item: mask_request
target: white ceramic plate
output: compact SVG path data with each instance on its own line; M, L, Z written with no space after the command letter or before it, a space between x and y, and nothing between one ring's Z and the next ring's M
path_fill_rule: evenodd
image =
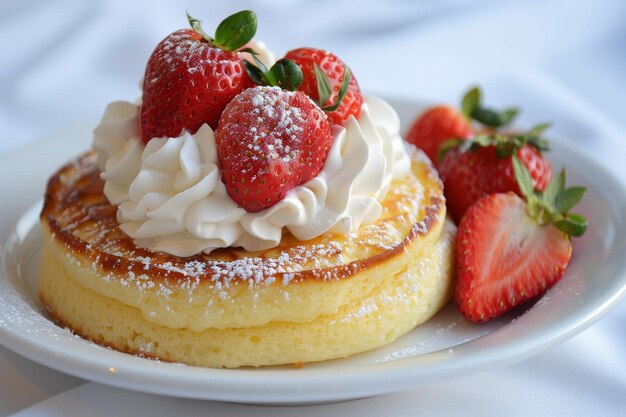
M626 226L625 221L626 191L619 181L570 143L555 141L550 156L556 172L563 165L568 166L568 183L587 186L589 190L578 211L587 216L590 226L586 236L574 241L574 255L563 279L525 312L518 310L485 325L473 325L463 320L451 304L428 322L388 346L349 358L308 365L301 369L290 367L272 367L256 369L217 370L154 361L121 353L90 343L51 323L44 313L36 295L41 236L37 220L45 180L64 160L89 147L89 129L79 129L0 159L0 178L16 178L15 182L0 181L0 195L4 196L0 211L0 242L4 242L0 275L0 342L21 355L60 371L97 382L140 391L183 397L247 403L313 403L351 399L412 388L428 382L523 360L581 331L600 317L626 293ZM393 104L398 110L405 124L424 107L420 104L395 100Z

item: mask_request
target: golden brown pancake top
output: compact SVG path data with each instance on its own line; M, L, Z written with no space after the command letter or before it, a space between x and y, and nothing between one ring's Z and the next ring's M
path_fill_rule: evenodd
M425 236L445 215L445 202L440 181L429 162L413 159L413 179L397 187L410 187L394 193L394 183L383 203L383 214L378 221L359 230L358 237L328 234L306 241L299 241L285 231L280 246L263 251L250 253L241 248L227 248L183 258L139 247L120 228L116 218L117 207L110 204L103 193L104 182L96 165L96 154L90 151L80 156L63 167L49 179L41 218L56 239L82 258L87 258L105 272L118 275L131 273L149 277L154 283L162 280L183 285L194 285L208 279L219 286L239 281L252 283L268 280L281 280L294 283L309 280L319 281L345 279L362 270L399 255L420 236Z

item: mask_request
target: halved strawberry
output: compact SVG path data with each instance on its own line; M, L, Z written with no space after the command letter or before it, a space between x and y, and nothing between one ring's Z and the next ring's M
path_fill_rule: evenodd
M235 51L244 45L254 36L256 29L256 15L250 11L241 11L225 19L218 27L214 38L210 37L202 31L199 21L188 15L188 19L192 29L179 30L169 35L159 43L149 58L144 76L142 101L140 111L141 135L144 142L160 137L178 137L184 128L194 134L204 122L215 129L224 107L238 94L251 85L240 56Z
M457 280L455 292L455 300L462 315L470 321L481 322L494 318L522 303L540 295L561 278L570 259L572 251L570 236L580 236L586 231L587 223L585 219L568 211L582 199L585 189L580 187L565 189L565 175L564 171L554 178L543 193L533 189L529 173L518 159L514 158L514 168L527 203L514 193L501 193L485 196L470 207L460 223L457 235L456 256Z
M443 159L439 166L439 172L443 181L448 210L455 221L459 222L465 212L472 204L485 195L510 191L522 195L515 178L512 162L513 155L520 159L530 172L533 186L540 191L546 187L551 176L551 167L549 161L543 157L542 150L548 150L548 142L540 137L541 132L548 126L541 125L524 134L478 134L471 140L467 141L462 139L445 142L442 146Z

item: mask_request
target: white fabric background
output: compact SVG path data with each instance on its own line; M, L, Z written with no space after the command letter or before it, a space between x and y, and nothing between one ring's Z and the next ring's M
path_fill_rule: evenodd
M542 121L554 121L554 130L588 148L591 155L622 177L626 176L626 4L623 0L475 1L468 0L322 1L291 0L154 2L140 1L70 1L4 0L0 5L0 156L77 124L95 124L109 100L136 98L146 59L158 41L171 31L185 26L185 7L210 29L227 14L247 7L259 14L258 38L266 41L279 55L292 48L308 44L332 50L350 64L364 90L391 96L427 99L456 103L467 86L480 82L491 105L519 105L524 109L520 121L523 126ZM454 415L498 416L507 415L620 416L626 413L626 301L622 301L613 311L589 329L553 349L514 366L437 383L410 392L333 405L297 408L255 407L173 399L129 392L92 384L51 371L0 348L0 417L34 406L21 415L111 416L228 415L256 416L323 415L373 416Z

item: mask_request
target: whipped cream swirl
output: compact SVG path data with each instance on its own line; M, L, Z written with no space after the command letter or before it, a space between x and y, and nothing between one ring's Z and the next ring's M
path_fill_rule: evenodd
M273 206L260 212L250 213L239 207L228 195L221 179L213 130L206 123L194 135L184 131L178 138L156 138L144 145L139 135L139 105L127 102L113 102L107 108L101 122L94 132L93 144L105 184L104 193L111 203L118 206L118 220L123 231L135 240L136 245L182 257L226 247L242 247L251 252L278 246L285 228L299 240L308 240L329 231L345 235L355 231L362 225L374 222L383 213L381 204L393 179L400 178L409 172L411 163L400 134L400 119L392 107L380 98L370 96L365 99L359 120L351 116L342 126L333 126L334 140L322 170L315 178L291 190L284 199Z

